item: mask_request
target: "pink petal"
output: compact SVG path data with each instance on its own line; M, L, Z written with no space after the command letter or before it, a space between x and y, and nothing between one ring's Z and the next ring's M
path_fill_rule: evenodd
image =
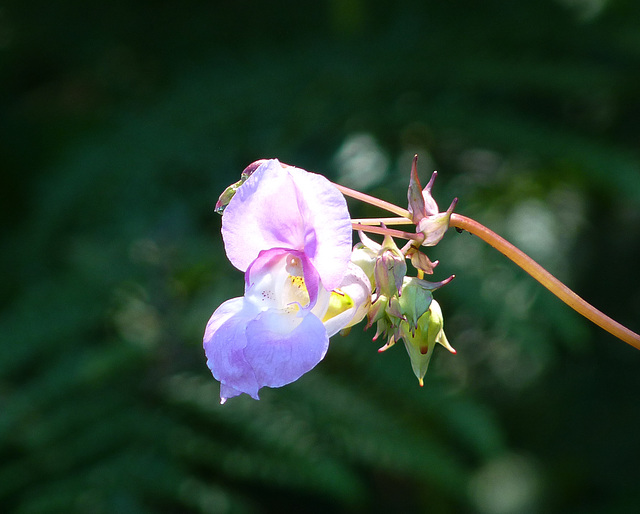
M234 298L223 303L212 315L205 331L204 340L204 347L208 365L213 375L225 387L221 389L221 396L223 400L241 393L245 393L257 400L259 386L252 368L246 359L244 351L247 344L246 329L247 323L257 315L257 311L243 298Z
M351 250L351 222L344 197L326 178L294 167L284 167L275 159L264 162L238 190L226 208L222 219L222 231L227 255L234 266L243 271L256 259L261 251L276 248L283 248L304 252L318 272L325 287L332 288L338 285L347 266Z
M276 266L285 264L277 262L283 259L292 257L300 259L302 266L305 285L310 299L309 308L313 307L317 300L319 291L322 286L317 270L303 252L284 249L282 248L274 248L261 251L257 259L250 264L245 274L245 292L249 289L260 276L268 273L272 273Z
M314 315L307 313L301 320L292 316L284 316L275 311L264 311L247 326L247 344L245 350L246 359L253 368L259 386L280 387L293 382L312 369L323 359L328 348L329 338L321 321Z
M352 248L352 232L351 219L344 196L322 175L307 172L298 168L287 168L299 189L303 193L304 201L300 203L301 212L304 218L307 229L307 240L305 244L305 253L309 258L316 268L325 287L330 290L338 286L349 262Z

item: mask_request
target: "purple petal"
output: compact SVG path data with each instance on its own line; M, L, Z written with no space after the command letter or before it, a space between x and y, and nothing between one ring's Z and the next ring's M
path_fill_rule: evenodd
M257 400L259 386L252 368L245 358L244 350L247 344L246 329L247 325L257 314L257 310L242 298L234 298L223 303L213 314L208 323L204 337L204 347L208 365L213 375L225 387L221 387L221 399L225 399L245 392Z
M315 305L318 298L319 290L323 287L318 272L310 260L309 261L304 254L300 256L302 263L304 280L310 300L308 308L311 308Z
M295 258L299 259L302 266L302 271L307 291L309 295L309 306L303 305L301 307L313 307L316 303L320 287L322 287L318 273L313 265L303 252L278 248L274 248L267 250L261 251L257 259L250 264L245 274L245 292L258 280L266 274L273 274L276 267L280 265L284 267L286 263L279 263L278 261L284 259Z
M274 267L278 265L278 261L284 258L291 250L280 248L270 248L272 249L262 250L254 261L248 265L245 275L245 292L255 283L256 278L270 272Z
M304 252L317 270L326 288L332 288L338 285L349 261L352 243L350 218L344 197L326 178L300 169L288 166L284 167L276 160L269 160L261 165L238 190L226 208L222 222L222 231L227 255L234 266L243 271L256 259L261 251L273 248L284 248Z
M285 248L303 250L305 237L303 223L297 203L297 193L295 185L288 172L283 169L277 160L269 160L259 167L238 190L225 210L222 222L222 231L227 255L234 266L243 271L256 259L260 251L272 248Z
M239 390L238 390L231 386L221 382L220 387L220 391L221 403L225 403L227 399L232 398L238 396L244 392ZM255 400L260 398L254 397Z
M309 313L301 320L291 315L286 316L276 311L264 311L247 326L247 344L245 350L246 358L253 368L259 386L280 387L290 383L296 380L316 366L324 357L328 348L329 339L326 331L321 321L315 316Z
M304 250L318 272L323 283L328 289L333 289L339 285L350 258L352 246L352 229L350 215L343 195L323 176L292 167L289 171L299 189L303 194L304 200L300 205L301 212L304 217L307 230Z

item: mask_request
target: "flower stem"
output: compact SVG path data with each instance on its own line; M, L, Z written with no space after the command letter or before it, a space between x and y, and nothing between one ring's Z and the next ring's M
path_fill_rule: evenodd
M354 223L358 223L364 225L379 225L383 223L388 226L391 225L414 225L413 221L407 218L394 217L392 218L368 218L352 219L351 221Z
M353 230L360 230L373 233L384 235L390 235L391 237L395 237L410 240L417 240L423 238L422 234L413 233L387 228L358 223L357 220L352 220L352 226Z
M407 218L411 218L409 211L393 204L366 194L335 183L332 184L344 195L370 204L393 213L401 217Z
M522 251L483 225L470 218L454 213L450 219L450 226L465 230L477 236L506 256L569 306L582 315L611 334L634 347L640 350L640 336L609 317L591 305L575 293Z

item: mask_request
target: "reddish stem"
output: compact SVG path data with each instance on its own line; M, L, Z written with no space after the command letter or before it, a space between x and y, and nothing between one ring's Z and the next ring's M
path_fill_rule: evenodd
M353 230L360 230L373 233L384 235L391 235L389 236L410 240L417 240L423 237L422 234L411 233L393 229L380 227L378 226L367 225L355 222L352 222L352 226Z
M575 293L530 257L500 236L474 220L455 213L450 217L450 226L465 230L477 236L503 254L524 270L561 300L577 312L616 337L640 350L640 336L603 313L591 305Z

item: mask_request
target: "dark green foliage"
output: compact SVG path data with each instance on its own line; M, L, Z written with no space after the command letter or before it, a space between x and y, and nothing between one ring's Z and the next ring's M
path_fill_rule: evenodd
M328 356L313 372L286 388L262 391L260 403L244 397L219 405L219 389L206 366L200 341L207 319L223 300L242 294L242 275L226 261L214 208L219 193L253 160L270 156L341 180L340 147L362 134L387 166L383 179L370 182L367 191L404 206L411 158L416 151L424 183L434 167L440 172L433 194L443 209L458 195L458 212L475 218L517 243L596 306L637 331L640 306L640 154L640 20L633 2L398 1L264 2L106 2L102 4L7 1L0 10L0 264L0 511L15 513L491 512L635 512L638 508L640 354L584 321L495 251L466 234L451 233L428 255L441 261L433 279L458 278L437 293L456 357L438 349L421 390L401 344L378 356L372 334L355 327L347 338L334 337ZM380 214L354 202L353 217Z

